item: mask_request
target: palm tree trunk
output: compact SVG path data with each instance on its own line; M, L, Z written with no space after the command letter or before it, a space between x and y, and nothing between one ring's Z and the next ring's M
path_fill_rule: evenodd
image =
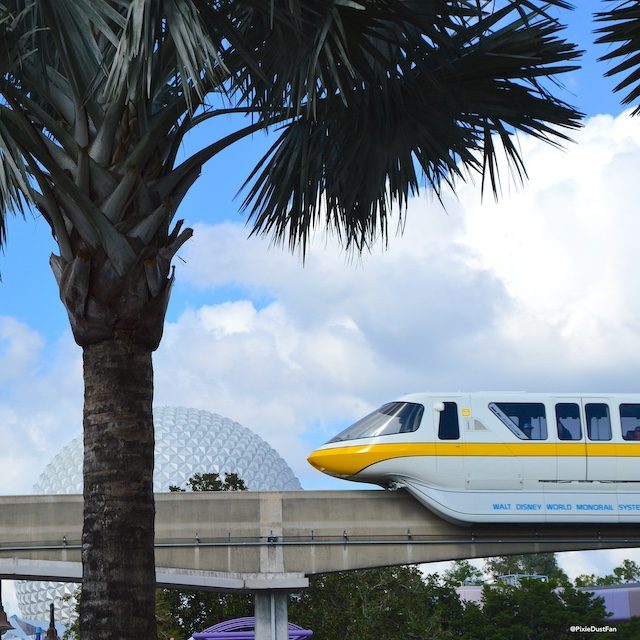
M82 541L83 583L80 605L81 640L156 640L155 609L154 520L155 511L153 493L154 437L152 412L153 378L151 351L142 347L127 334L116 331L114 338L83 347L85 398L83 421L84 431L84 524Z

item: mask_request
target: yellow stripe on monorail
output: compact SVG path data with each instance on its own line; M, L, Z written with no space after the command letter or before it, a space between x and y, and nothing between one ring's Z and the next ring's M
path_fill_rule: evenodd
M358 445L327 449L317 450L308 457L308 462L319 470L334 475L348 477L375 463L394 458L414 456L436 456L436 443L430 443L391 443L389 444L378 444Z
M618 443L564 442L518 442L516 443L461 443L463 455L472 456L491 456L546 457L550 456L565 457L578 457L582 456L601 457L640 457L640 443ZM447 456L458 455L460 445L453 443L436 443L437 455Z
M640 442L618 443L602 443L566 442L554 443L542 442L502 443L436 442L438 443L399 443L354 445L318 450L309 455L308 461L317 469L334 475L347 477L354 475L372 464L396 458L407 457L461 456L470 457L585 457L640 457Z

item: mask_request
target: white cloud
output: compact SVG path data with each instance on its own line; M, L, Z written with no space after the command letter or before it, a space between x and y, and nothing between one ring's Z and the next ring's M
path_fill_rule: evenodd
M156 357L156 397L159 404L176 404L212 410L237 420L260 434L285 457L298 473L306 472L306 456L310 452L300 438L311 420L327 421L365 410L363 405L351 406L360 397L351 389L351 380L362 377L358 388L365 389L380 363L353 327L331 322L314 328L301 326L297 321L288 317L277 302L258 310L251 303L242 302L200 307L199 311L186 311L176 323L167 324L164 342Z
M487 202L481 208L468 187L461 190L461 199L465 205L466 232L464 242L478 257L480 266L490 270L502 283L513 302L511 320L502 324L502 333L512 343L529 344L523 351L534 370L543 367L553 353L561 355L569 375L574 370L596 371L604 366L608 377L612 369L624 371L637 366L637 355L640 349L640 303L635 290L638 220L635 214L635 180L640 168L640 125L626 114L615 118L601 116L591 119L576 137L577 142L564 153L554 152L537 141L527 140L523 146L532 178L527 186L498 204Z
M44 341L38 333L32 330L24 324L13 318L0 316L0 360L3 365L0 369L0 383L5 384L15 377L29 375L38 360Z
M81 353L68 334L52 345L46 345L43 337L23 323L11 317L0 317L0 440L3 444L0 454L0 495L29 494L36 479L45 466L64 444L81 431L82 417L82 390ZM19 613L13 581L4 580L2 594L4 607L8 614Z
M320 326L331 333L336 323L352 328L361 346L382 365L376 371L377 384L367 379L365 397L374 403L404 390L426 388L525 388L633 390L632 377L640 373L640 299L635 292L636 246L640 223L635 215L635 178L640 168L640 124L626 115L593 117L564 153L526 137L521 144L531 180L523 187L510 189L497 204L488 196L481 205L477 185L460 185L457 199L446 197L447 214L435 203L425 199L411 201L404 237L392 238L387 253L378 249L351 264L330 239L312 251L303 270L299 258L268 247L264 239L246 239L246 229L236 224L198 225L179 276L203 291L231 283L250 297L262 296L277 301L283 321L298 329L302 344L308 344ZM345 390L361 387L361 376L353 376ZM344 364L337 371L350 372Z
M2 317L0 321L0 371L2 375L2 387L0 391L0 438L5 445L0 452L0 466L2 473L0 492L5 495L29 493L36 478L50 459L66 441L78 433L82 423L82 393L81 352L67 335L56 344L46 345L42 337L24 324L12 318Z
M396 240L388 253L378 251L360 261L349 262L334 244L310 255L303 269L299 258L268 248L263 240L246 238L246 230L236 225L197 226L195 240L185 254L187 263L179 277L201 288L234 285L246 292L246 298L271 300L261 307L247 299L187 310L173 323L168 324L156 361L157 399L163 403L181 402L226 413L260 433L276 447L281 444L296 472L309 477L314 473L304 460L310 448L301 441L306 431L358 417L386 398L425 386L454 386L441 375L452 370L450 358L459 358L460 346L449 343L450 333L471 340L491 322L495 301L503 295L500 286L486 272L466 266L455 238L461 231L461 223L423 202L413 204L418 210L412 230Z

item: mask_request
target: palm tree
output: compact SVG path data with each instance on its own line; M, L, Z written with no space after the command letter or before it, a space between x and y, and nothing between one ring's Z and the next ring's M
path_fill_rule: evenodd
M379 237L385 238L392 208L402 217L408 199L422 184L435 190L476 173L498 193L498 155L503 152L517 176L526 174L512 134L521 131L557 145L566 137L564 129L579 126L580 113L551 94L549 77L574 69L575 47L557 37L561 26L542 6L567 7L561 0L315 0L0 0L0 240L4 241L7 216L34 207L50 227L60 252L49 259L74 336L85 357L83 587L80 611L82 640L156 638L154 621L152 352L158 347L173 279L172 258L193 232L174 219L182 199L198 177L204 163L235 142L263 129L274 130L274 144L247 180L243 205L255 233L269 235L305 252L310 231L319 225L334 230L345 246L361 252ZM184 136L203 122L233 113L246 115L243 125L180 162L178 152Z

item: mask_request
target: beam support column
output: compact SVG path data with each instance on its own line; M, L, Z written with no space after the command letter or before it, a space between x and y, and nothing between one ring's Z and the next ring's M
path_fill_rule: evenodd
M261 496L260 505L260 534L262 538L274 543L260 548L260 569L263 579L276 578L277 574L282 574L285 568L283 548L275 543L283 537L283 517L282 494L274 493L266 493ZM288 640L287 592L270 588L255 591L255 640Z
M288 620L287 611L288 593L269 589L262 591L255 592L255 640L288 640Z

